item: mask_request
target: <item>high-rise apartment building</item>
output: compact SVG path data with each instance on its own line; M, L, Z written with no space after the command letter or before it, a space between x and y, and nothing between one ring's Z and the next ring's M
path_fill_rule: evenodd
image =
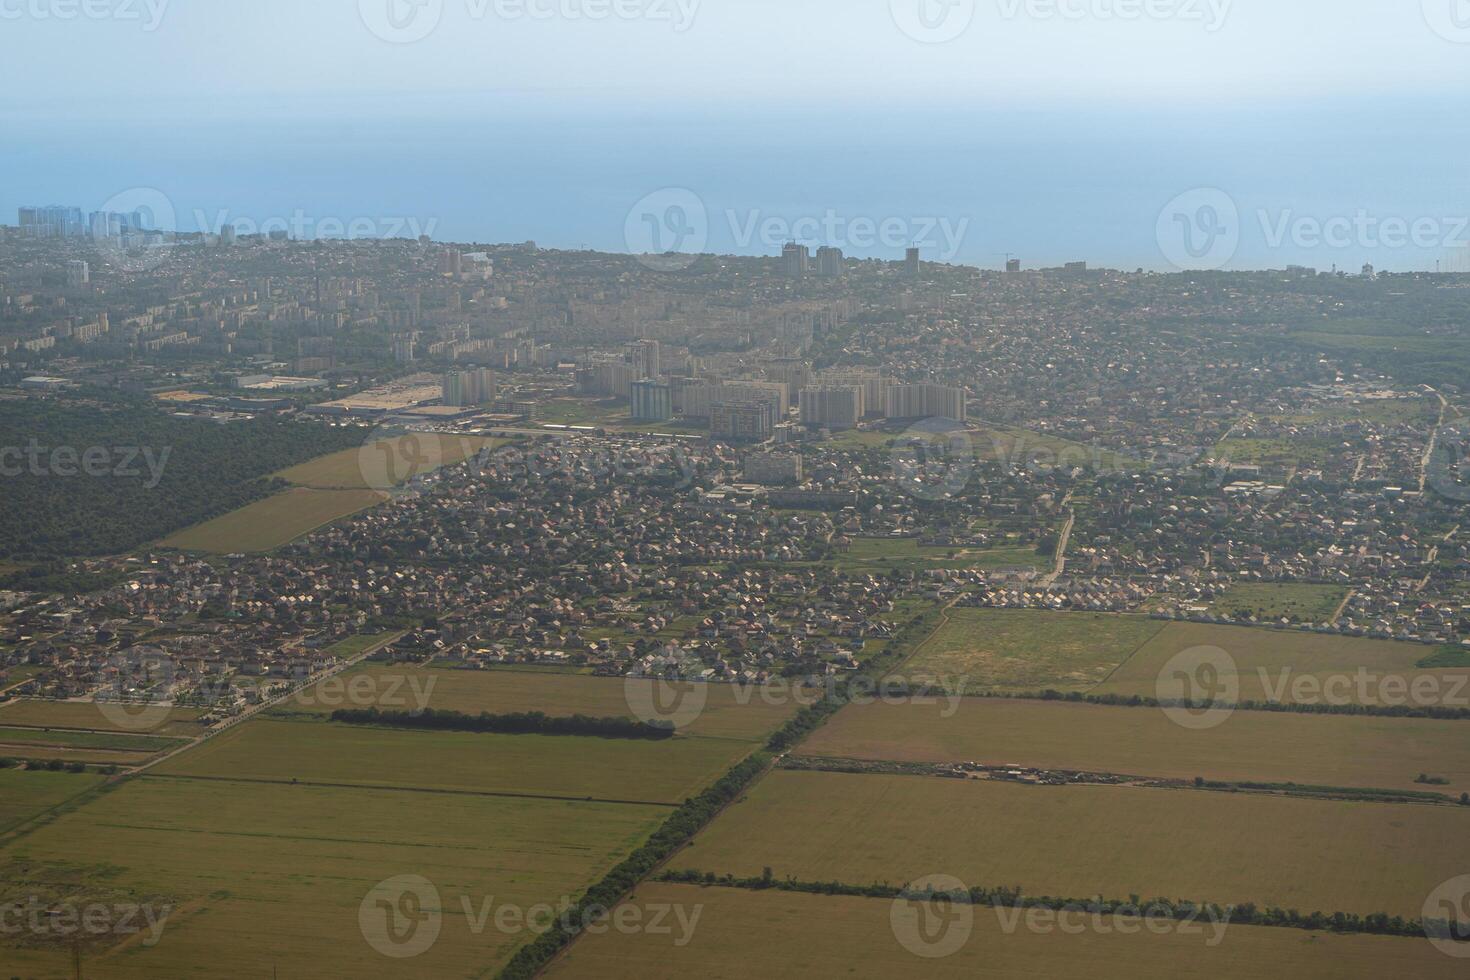
M666 421L674 418L672 389L669 384L653 380L641 380L631 384L631 416L636 421Z
M933 384L914 384L910 385L892 385L886 389L885 417L892 419L940 418L962 422L967 420L967 397L963 388Z
M844 271L844 256L841 249L830 246L818 247L816 254L817 275L824 278L838 278L842 276Z
M794 242L784 245L782 253L782 272L787 278L796 279L803 279L807 272L809 260L809 252L806 246Z
M459 407L468 407L490 403L496 399L496 383L494 371L488 369L473 369L468 371L450 372L443 377L443 401L446 406Z
M860 385L821 384L803 388L800 397L801 422L805 425L839 430L854 428L864 415L864 391Z

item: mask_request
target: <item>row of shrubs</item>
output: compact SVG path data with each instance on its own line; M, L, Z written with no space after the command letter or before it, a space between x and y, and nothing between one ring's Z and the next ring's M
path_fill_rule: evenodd
M928 901L936 900L998 908L1039 908L1057 911L1080 911L1092 914L1149 916L1187 921L1203 919L1235 925L1296 928L1305 930L1371 934L1411 938L1447 938L1467 942L1464 930L1448 920L1406 918L1379 913L1364 915L1346 912L1305 912L1274 907L1263 908L1254 904L1224 905L1158 898L1144 901L1133 895L1129 900L1083 899L1023 895L1020 887L972 888L967 891L947 892L881 883L863 885L775 878L768 867L762 876L741 878L693 870L663 872L658 881L760 890L769 889L804 893Z
M8 758L0 758L0 769L10 769L19 767L24 771L40 771L82 773L88 771L89 767L84 763L76 761L68 762L61 759L55 759L40 761L19 760ZM118 770L116 764L94 767L96 771L106 774L115 774Z
M566 717L553 717L540 712L497 714L486 712L476 715L447 710L425 709L421 711L386 711L376 708L337 709L331 716L331 721L352 724L433 730L448 730L481 733L550 735L659 740L671 738L675 732L672 724L657 722L651 723L620 717L592 717L578 714Z
M1098 695L1048 690L1034 692L964 691L965 696L990 699L1059 701L1108 706L1160 708L1181 708L1201 711L1216 708L1287 713L1433 719L1438 720L1470 720L1470 708L1434 706L1338 704L1312 703L1306 704L1248 700L1237 702L1166 700L1139 695L1107 694ZM935 685L899 685L898 694L939 696L957 693Z

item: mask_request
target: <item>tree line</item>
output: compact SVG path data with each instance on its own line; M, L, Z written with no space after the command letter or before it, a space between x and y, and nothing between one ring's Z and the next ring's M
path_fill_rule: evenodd
M1192 921L1207 915L1211 921L1240 925L1291 928L1347 934L1356 933L1412 938L1447 938L1467 942L1464 929L1448 919L1416 919L1382 913L1320 912L1303 913L1297 910L1258 906L1253 903L1226 905L1162 898L1140 900L1136 895L1127 900L1093 898L1085 899L1024 895L1020 886L974 887L966 891L946 892L880 882L859 885L832 881L801 881L793 878L777 879L768 867L760 877L738 877L697 870L665 870L656 880L663 882L760 890L770 889L811 894L948 902L998 908L1035 908L1093 914L1146 916Z
M621 717L593 717L579 714L570 716L550 716L542 712L495 714L484 712L477 715L447 710L425 709L421 711L386 711L374 708L338 709L331 714L332 722L428 730L447 730L481 733L571 736L656 740L668 739L674 735L674 727L668 722L647 722Z

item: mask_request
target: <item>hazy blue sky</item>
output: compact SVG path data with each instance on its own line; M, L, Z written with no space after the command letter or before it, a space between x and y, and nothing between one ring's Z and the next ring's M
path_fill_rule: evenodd
M1350 94L1438 95L1464 89L1470 78L1470 44L1448 40L1457 6L1470 42L1470 4L1463 0L1258 0L761 0L424 0L415 21L410 0L0 0L0 54L7 80L0 103L13 112L62 104L80 117L95 109L152 114L249 111L261 97L288 96L308 115L318 97L434 92L451 112L458 97L537 92L604 105L628 100L704 104L815 104L956 105L1064 100L1079 105L1297 98ZM385 23L390 3L412 28L437 22L438 27L417 43L389 44L370 31L363 17ZM968 29L948 43L921 43L899 29L899 18L914 24L921 1L941 32L969 21ZM84 3L94 4L92 16L59 17Z
M639 250L626 225L641 201L668 188L689 189L705 211L709 250L770 254L772 243L739 234L764 218L903 219L917 241L927 220L946 221L963 235L936 239L930 255L993 266L1010 250L1035 263L1081 258L1128 267L1377 263L1382 268L1429 268L1444 255L1470 265L1470 111L1470 0L0 0L0 221L21 204L61 202L93 209L134 188L158 189L171 201L183 231L218 225L217 215L257 224L282 216L432 221L438 237ZM1421 242L1384 244L1382 221L1434 221ZM897 245L837 239L853 255L893 256ZM1356 222L1346 240L1323 245L1317 224ZM1222 209L1233 221L1222 249L1195 256L1216 234Z

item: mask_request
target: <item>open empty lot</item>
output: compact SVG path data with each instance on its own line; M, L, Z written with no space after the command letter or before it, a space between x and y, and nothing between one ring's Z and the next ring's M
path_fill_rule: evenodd
M658 807L142 777L0 850L0 880L22 895L37 895L47 902L124 900L172 905L157 945L103 941L86 949L84 975L113 978L250 976L315 977L486 977L531 935L522 927L502 929L479 916L507 904L524 908L573 896L637 847L668 812ZM367 898L379 883L405 874L424 880L433 888L416 912L438 922L438 939L417 958L392 959L367 942L359 918L385 914ZM70 977L70 948L25 943L31 949L0 948L7 975Z
M270 551L318 528L382 502L386 495L372 490L319 490L295 488L251 504L212 520L173 534L159 543L164 547L215 554L248 553Z
M1156 696L1159 678L1174 656L1197 647L1214 647L1225 651L1234 662L1241 700L1321 703L1340 694L1344 703L1391 705L1419 702L1409 696L1415 682L1428 685L1424 706L1442 704L1454 707L1470 707L1470 668L1416 668L1418 661L1432 654L1435 648L1421 644L1296 631L1193 623L1170 623L1091 693ZM1359 696L1359 674L1367 677L1367 698ZM1391 686L1383 685L1384 678L1392 678Z
M1090 929L1077 935L1031 932L1023 922L1013 930L1006 929L996 910L976 908L952 955L922 959L902 944L893 925L894 905L890 900L650 883L639 888L632 904L642 907L642 921L651 921L657 907L682 906L690 918L700 910L688 942L675 945L683 935L642 932L584 936L545 973L556 980L646 980L650 978L779 978L844 977L879 980L908 976L943 978L1099 978L1103 980L1170 980L1229 977L1235 980L1274 980L1286 976L1308 980L1381 980L1389 977L1442 978L1463 977L1463 962L1441 954L1425 940L1317 934L1288 929L1230 926L1217 946L1208 945L1213 932L1205 925L1199 934L1104 934ZM935 932L932 938L947 939L950 933Z
M1297 909L1419 916L1429 893L1456 869L1470 866L1470 814L1458 807L1346 802L1246 794L1102 786L1035 787L1008 783L923 777L776 771L767 776L673 859L671 867L758 877L768 865L778 878L902 884L937 872L951 875L972 886L1020 886L1025 894L1077 897L1165 896L1226 904L1256 903Z
M1347 588L1339 586L1292 583L1242 583L1234 586L1214 602L1213 611L1226 616L1248 615L1264 622L1284 619L1307 623L1321 623L1328 620L1347 596Z
M298 486L320 489L385 489L445 466L460 463L487 448L495 449L509 441L487 437L449 435L429 433L410 433L389 439L384 439L356 448L346 449L284 470L274 475Z
M699 792L755 747L750 742L689 736L657 741L562 736L510 735L363 727L320 721L256 720L234 728L156 768L158 774L446 791L634 801L673 805Z
M650 704L655 681L502 669L485 671L426 668L405 664L363 664L325 686L315 685L279 706L278 715L302 712L325 714L348 705L380 704L387 710L405 710L422 707L476 714L538 711L555 716L581 714L596 717L637 717L629 703ZM704 698L703 710L685 730L690 735L761 740L787 721L798 707L790 697L765 697L755 688L740 689L728 684L677 685L685 694Z
M1178 726L1160 709L1034 701L968 698L953 702L874 704L847 707L804 742L798 752L807 755L933 763L963 762L1114 773L1151 777L1265 782L1455 793L1470 791L1470 722L1398 718L1236 711L1219 727L1198 730ZM1449 779L1449 785L1433 786L1415 783L1420 773Z
M913 681L963 686L963 690L1027 692L1053 689L1066 692L1089 690L1163 629L1164 623L1139 616L958 607L950 612L950 619L893 673Z

